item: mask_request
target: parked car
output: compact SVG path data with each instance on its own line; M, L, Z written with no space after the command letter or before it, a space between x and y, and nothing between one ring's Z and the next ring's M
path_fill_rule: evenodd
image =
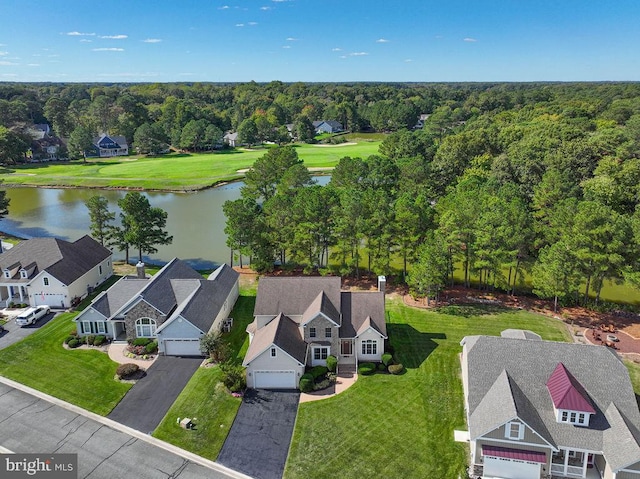
M34 324L40 319L46 315L50 313L50 307L46 305L42 305L37 307L28 309L17 316L15 321L17 325L21 326L25 326L29 325Z

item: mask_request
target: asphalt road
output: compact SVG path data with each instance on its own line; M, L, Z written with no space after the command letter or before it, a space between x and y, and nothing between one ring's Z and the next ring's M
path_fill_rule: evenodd
M146 376L137 381L120 402L107 417L113 420L145 433L151 433L160 423L171 406L202 362L203 358L186 358L167 356L158 356L146 372Z
M0 333L0 349L5 348L23 339L36 331L45 325L54 318L57 313L55 312L51 312L32 325L21 327L16 324L14 318L11 318L4 326L5 332Z
M172 452L113 427L35 396L0 383L0 446L16 453L78 453L78 478L105 479L132 477L139 479L219 479L234 477L192 461L176 452Z
M300 393L296 391L255 390L250 389L246 393L233 424L217 460L221 464L258 479L278 479L282 478L295 423Z

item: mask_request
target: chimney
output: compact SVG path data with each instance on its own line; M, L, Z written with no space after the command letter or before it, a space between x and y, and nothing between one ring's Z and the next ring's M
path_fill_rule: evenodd
M138 262L136 265L137 277L140 279L145 279L146 277L145 268L145 264L142 262Z
M386 293L386 277L383 275L379 276L378 277L378 291L385 293Z

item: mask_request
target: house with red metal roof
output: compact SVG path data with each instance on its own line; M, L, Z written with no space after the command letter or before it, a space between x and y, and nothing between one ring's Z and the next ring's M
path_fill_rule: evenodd
M470 450L470 477L517 479L574 478L640 479L640 414L627 369L615 352L607 347L539 340L533 333L518 335L511 331L501 337L469 336L462 340L462 373Z

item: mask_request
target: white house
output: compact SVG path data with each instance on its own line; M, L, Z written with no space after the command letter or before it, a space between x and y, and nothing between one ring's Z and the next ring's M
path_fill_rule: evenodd
M386 330L384 302L384 277L380 277L379 290L372 292L359 292L341 291L341 277L261 277L259 284L253 322L247 327L250 343L243 364L247 369L247 383L249 387L297 389L300 377L307 366L325 365L329 355L335 356L341 366L357 366L358 362L379 362L384 351L384 341L387 337Z
M32 306L47 304L54 308L69 308L75 298L81 299L113 274L111 252L89 236L85 236L72 243L56 238L36 238L23 241L0 255L0 304L5 306L12 302L17 303L27 303Z
M239 294L238 282L239 274L227 265L220 266L206 279L181 260L175 258L152 277L147 277L142 263L138 263L138 276L124 276L108 290L97 297L75 320L79 335L100 334L115 340L133 340L137 338L157 338L159 352L166 355L201 356L200 338L209 332L222 329L234 306Z
M128 144L126 138L123 136L110 136L103 133L101 136L93 139L93 146L96 156L103 157L125 156L129 154Z
M462 373L470 447L470 476L512 479L578 478L640 479L640 414L627 369L615 352L603 346L543 341L533 333L518 335L509 330L503 337L473 336L463 338Z

